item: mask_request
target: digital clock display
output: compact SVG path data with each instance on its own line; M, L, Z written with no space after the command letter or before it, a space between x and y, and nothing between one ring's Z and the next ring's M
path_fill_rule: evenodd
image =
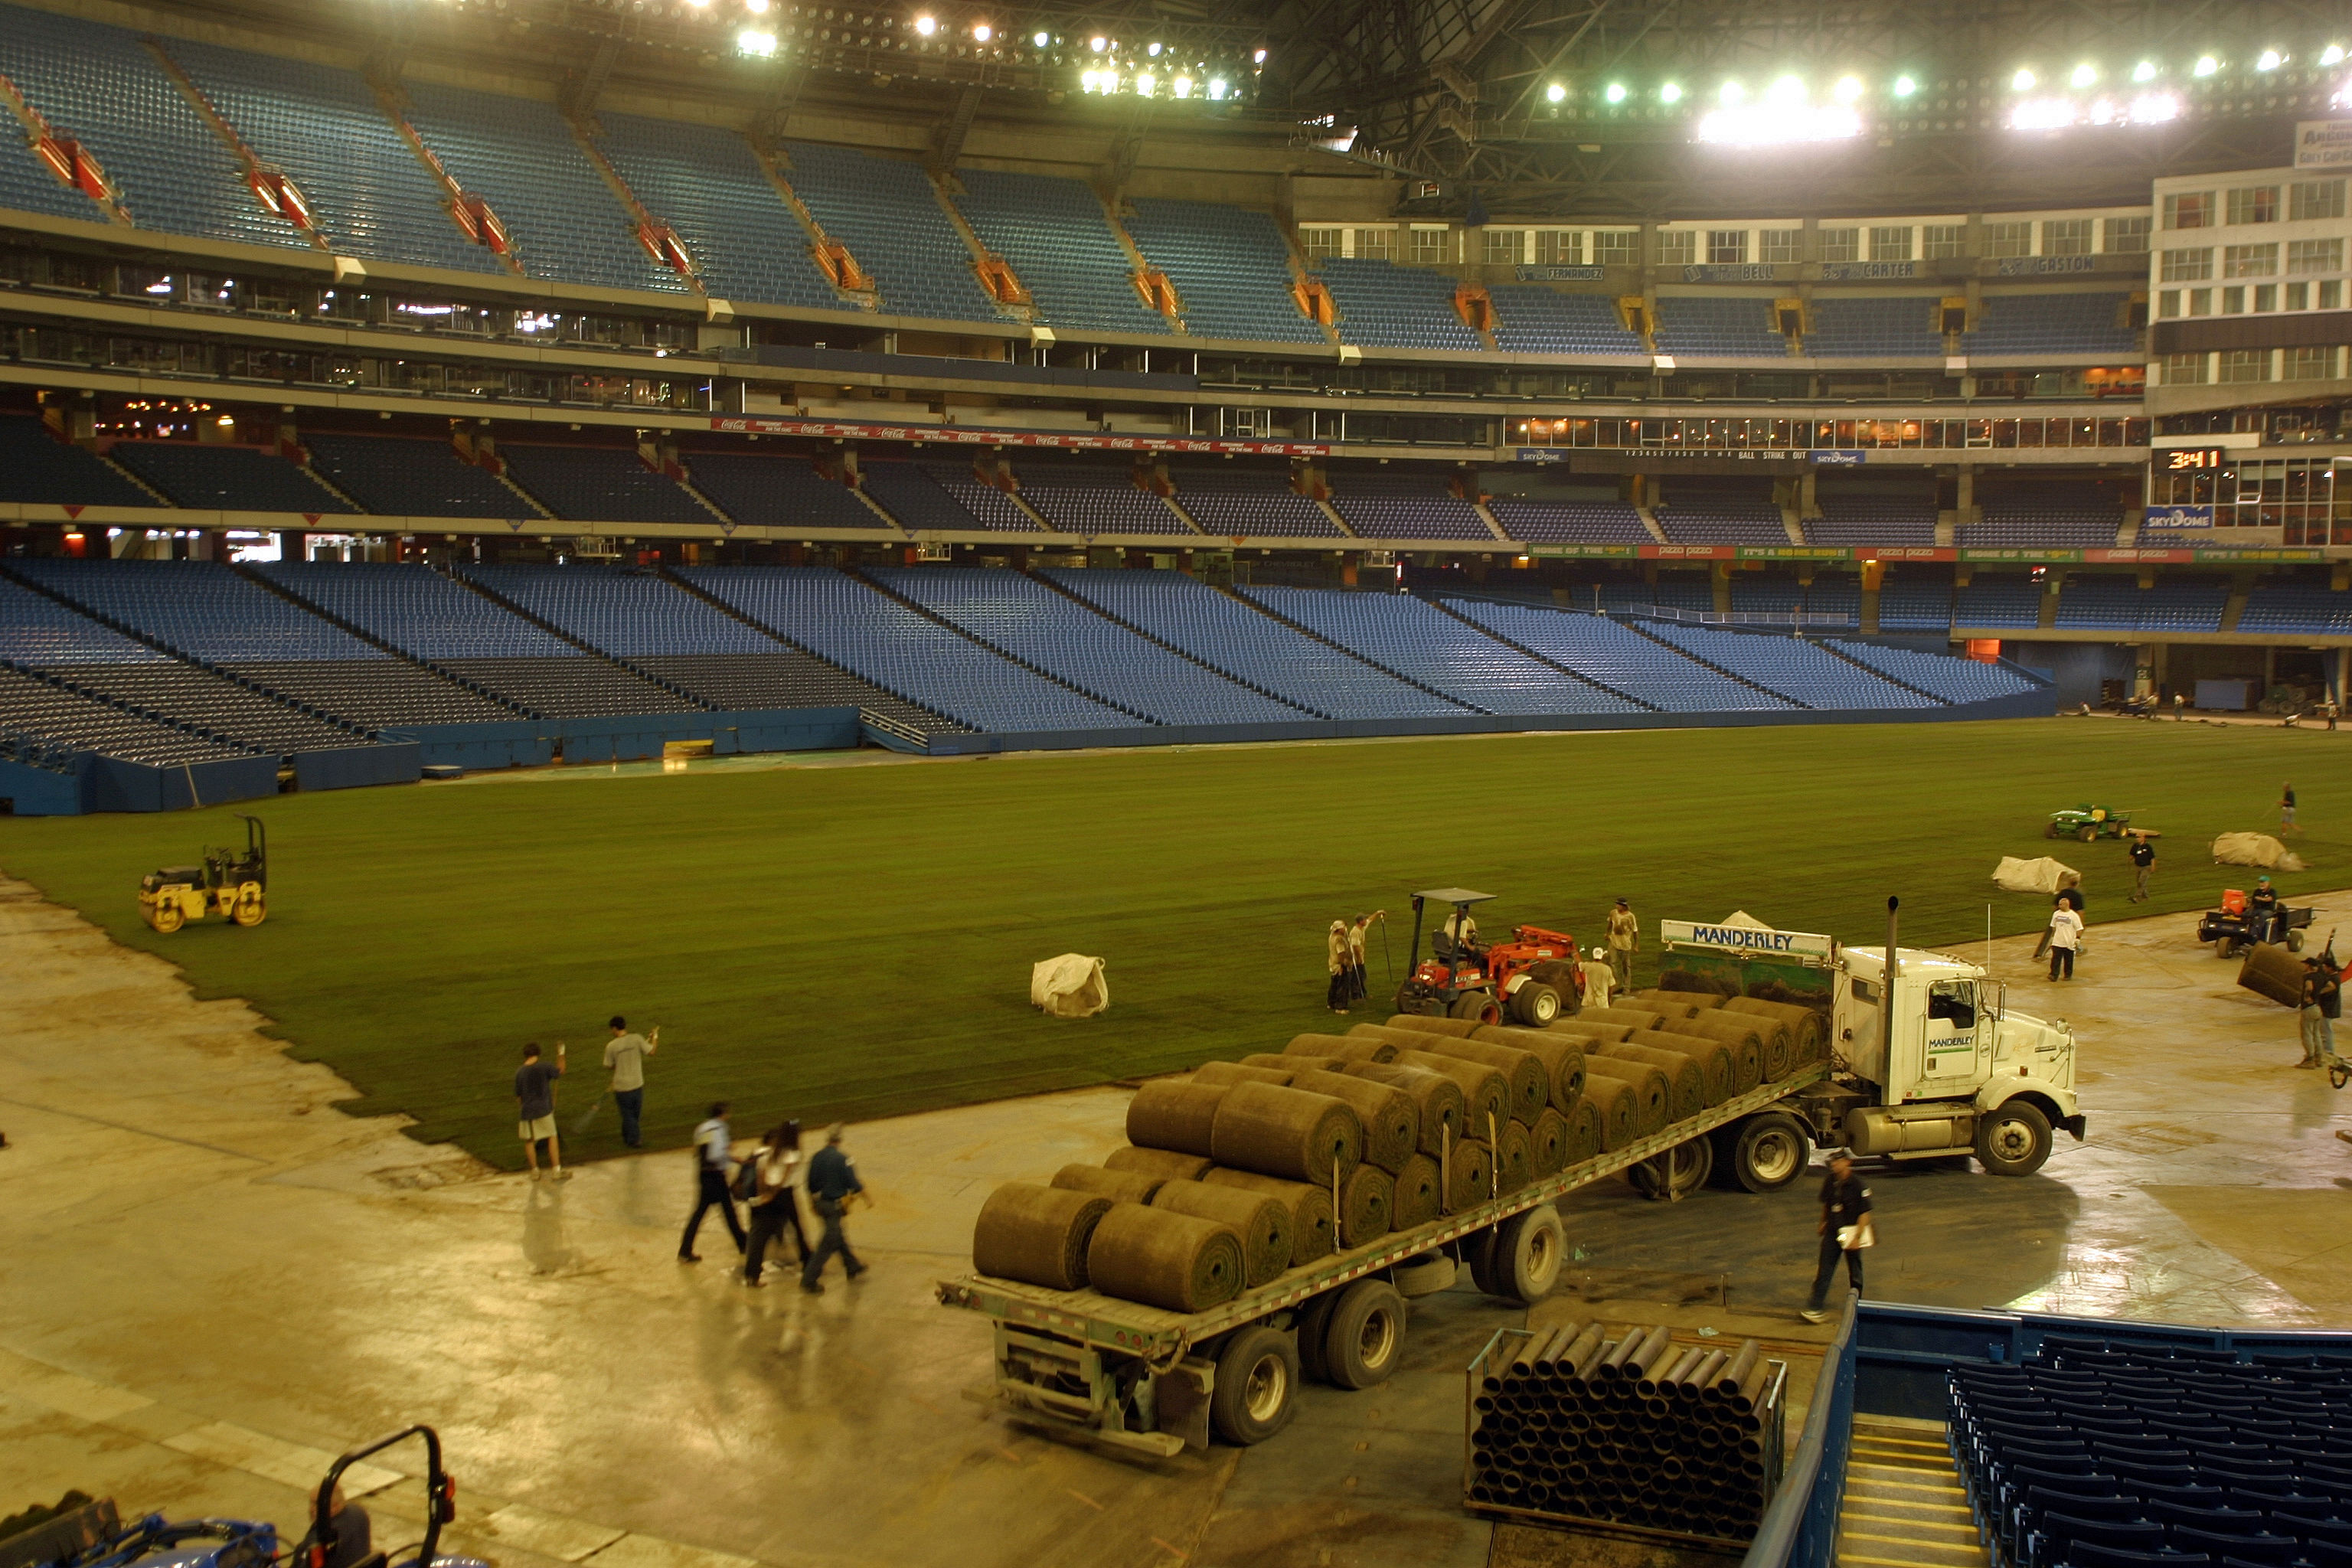
M2223 448L2173 448L2163 455L2161 468L2167 472L2182 472L2220 469L2227 466L2227 451Z

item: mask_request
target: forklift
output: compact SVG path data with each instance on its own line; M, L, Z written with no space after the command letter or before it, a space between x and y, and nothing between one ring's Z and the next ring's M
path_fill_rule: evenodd
M232 847L205 847L201 865L163 868L142 878L139 900L142 919L158 933L170 934L189 921L217 913L240 927L257 927L266 919L268 864L266 828L257 817L238 816L247 826L247 845L241 856Z

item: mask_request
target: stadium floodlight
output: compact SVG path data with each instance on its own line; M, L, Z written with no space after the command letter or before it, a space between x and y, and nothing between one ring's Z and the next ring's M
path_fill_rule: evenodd
M1147 55L1152 58L1158 58L1162 50L1162 47L1157 40L1147 44Z
M1628 90L1622 83L1612 83L1606 88L1604 95L1607 101L1613 104L1623 102L1628 95Z
M2086 62L2077 66L2071 74L2070 84L2077 89L2090 87L2097 80L2098 72L2095 67Z
M1858 78L1849 75L1839 79L1833 87L1833 95L1841 103L1852 103L1862 96L1864 89L1863 82Z
M977 42L987 43L992 37L992 28L986 23L975 24L972 29L972 36Z
M1897 76L1893 85L1894 95L1899 99L1906 99L1914 95L1917 89L1917 84L1915 79L1907 75Z
M2146 82L2154 79L2158 73L2158 68L2153 61L2142 60L2136 65L2131 74L2131 79L2136 82Z
M764 15L770 8L771 0L745 0L746 10L753 15Z
M2193 68L2193 74L2200 78L2210 77L2219 70L2219 62L2213 56L2204 56L2197 60Z
M918 34L925 37L929 37L937 31L938 24L935 18L928 15L917 16L914 26Z
M2070 100L2063 99L2024 100L2012 107L2009 122L2010 128L2022 131L2059 129L2075 124L2080 117L2077 106Z
M2011 80L2012 89L2019 91L2031 90L2037 83L2037 78L2034 72L2028 68L2020 68L2014 74Z
M736 41L739 51L744 55L758 58L771 58L776 53L777 40L774 33L753 29L745 29L738 34Z
M2284 62L2285 58L2281 52L2274 49L2265 49L2260 53L2255 63L2258 70L2267 71L2276 68Z
M1561 84L1555 82L1546 87L1545 97L1549 102L1557 104L1564 100L1567 94L1565 87Z
M1171 89L1173 96L1178 99L1190 99L1193 89L1193 82L1189 77L1180 76L1171 80Z
M2319 57L2321 65L2335 65L2344 60L2346 57L2346 50L2342 45L2330 44Z
M1213 101L1222 101L1225 100L1230 89L1227 82L1221 79L1213 79L1208 85L1208 96Z
M1784 76L1773 81L1767 92L1768 101L1785 107L1803 103L1806 95L1803 81L1793 76Z
M1261 47L1255 50L1253 57L1254 63L1262 65L1266 58L1267 51Z
M1154 91L1157 84L1155 77L1148 73L1139 74L1135 80L1135 91L1141 96L1150 96Z
M1668 82L1660 87L1659 97L1664 103L1672 104L1678 102L1683 95L1683 90L1678 84Z
M1762 105L1748 109L1727 108L1708 112L1700 121L1694 138L1699 142L1735 147L1756 147L1844 139L1859 135L1863 127L1859 115L1852 108L1801 105Z
M1729 80L1722 84L1718 95L1721 101L1727 106L1738 103L1744 96L1744 89L1737 80Z
M2128 108L2127 118L2131 124L2153 124L2166 122L2179 118L2181 110L2178 99L2169 94L2158 93L2144 95L2134 100Z
M1092 52L1098 53L1106 52L1108 45L1108 39L1100 36L1096 36L1090 39L1089 47Z

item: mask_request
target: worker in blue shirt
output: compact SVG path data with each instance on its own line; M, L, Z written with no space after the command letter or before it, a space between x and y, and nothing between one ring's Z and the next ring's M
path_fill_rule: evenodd
M848 1278L854 1281L867 1268L851 1252L841 1226L847 1201L855 1195L871 1203L849 1157L841 1147L845 1125L837 1121L827 1128L825 1146L810 1160L807 1172L807 1189L813 1207L824 1225L820 1242L803 1269L802 1290L816 1295L824 1289L819 1279L827 1259L837 1252L843 1258Z

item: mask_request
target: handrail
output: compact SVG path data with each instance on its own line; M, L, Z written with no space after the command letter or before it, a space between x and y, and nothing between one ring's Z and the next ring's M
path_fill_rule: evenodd
M1858 1297L1849 1292L1836 1333L1824 1351L1822 1373L1815 1384L1801 1437L1742 1563L1742 1568L1828 1568L1833 1558L1850 1447L1855 1394Z

